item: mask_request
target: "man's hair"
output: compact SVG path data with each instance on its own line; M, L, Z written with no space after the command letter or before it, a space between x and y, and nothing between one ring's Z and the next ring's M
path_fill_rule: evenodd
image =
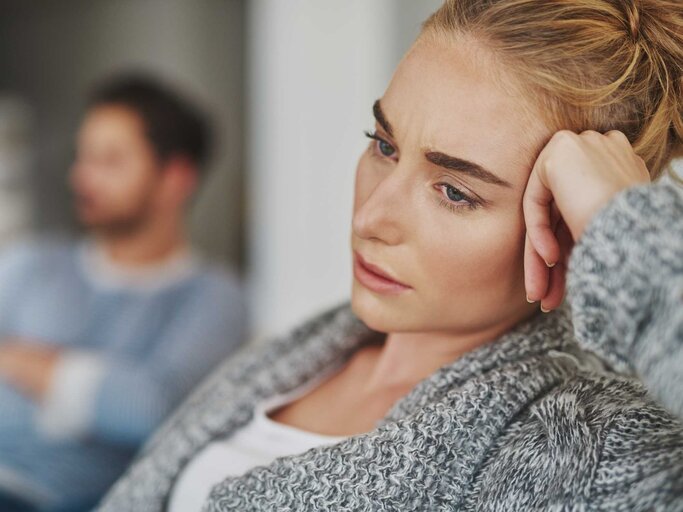
M210 128L208 120L198 107L154 78L137 74L130 74L112 79L101 84L92 91L86 106L90 109L105 105L120 105L130 109L139 115L145 127L147 137L160 160L165 161L174 156L183 156L189 158L196 166L199 172L206 162L209 150Z

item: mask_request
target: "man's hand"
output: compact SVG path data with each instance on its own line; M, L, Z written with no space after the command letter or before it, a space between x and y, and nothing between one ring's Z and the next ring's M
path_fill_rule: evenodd
M19 338L11 338L0 343L0 378L36 402L41 402L49 387L55 366L60 357L60 348L36 345L35 342L28 342Z
M644 161L634 151L627 138L622 132L614 130L602 134L589 130L578 134L564 129L554 134L538 156L529 178L523 200L523 207L527 231L524 256L525 284L528 301L541 301L541 310L548 311L559 306L564 298L565 288L565 275L571 249L595 214L618 192L633 185L650 182L650 177Z

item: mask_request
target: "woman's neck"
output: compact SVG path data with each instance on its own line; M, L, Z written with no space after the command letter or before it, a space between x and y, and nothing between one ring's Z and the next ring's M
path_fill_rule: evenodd
M493 341L509 330L516 324L537 313L533 310L530 315L521 319L516 319L503 323L499 323L479 332L468 334L430 332L426 333L388 333L383 343L374 347L375 353L371 371L366 382L366 390L370 393L379 393L391 389L410 389L442 367L453 362L465 354L488 342Z

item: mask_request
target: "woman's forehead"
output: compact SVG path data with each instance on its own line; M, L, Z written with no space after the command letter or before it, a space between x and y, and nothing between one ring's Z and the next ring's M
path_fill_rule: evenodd
M416 43L399 65L387 90L381 100L382 111L395 129L397 142L401 143L402 138L414 145L479 160L493 168L532 165L532 151L545 136L546 128L540 118L531 115L525 98L521 98L516 88L492 77L496 74L486 67L493 65L492 59L476 58L482 52L470 53L468 45L440 44L430 41Z

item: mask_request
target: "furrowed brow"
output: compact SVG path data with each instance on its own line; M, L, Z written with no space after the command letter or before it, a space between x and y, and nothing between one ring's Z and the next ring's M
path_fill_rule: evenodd
M394 136L393 131L391 124L387 121L386 117L381 107L380 101L378 98L373 105L373 114L376 120L381 127L386 131L388 135L392 137Z
M507 181L497 176L476 163L463 159L455 157L439 152L431 151L424 153L427 160L440 167L467 175L484 182L506 187L513 188L513 185Z

